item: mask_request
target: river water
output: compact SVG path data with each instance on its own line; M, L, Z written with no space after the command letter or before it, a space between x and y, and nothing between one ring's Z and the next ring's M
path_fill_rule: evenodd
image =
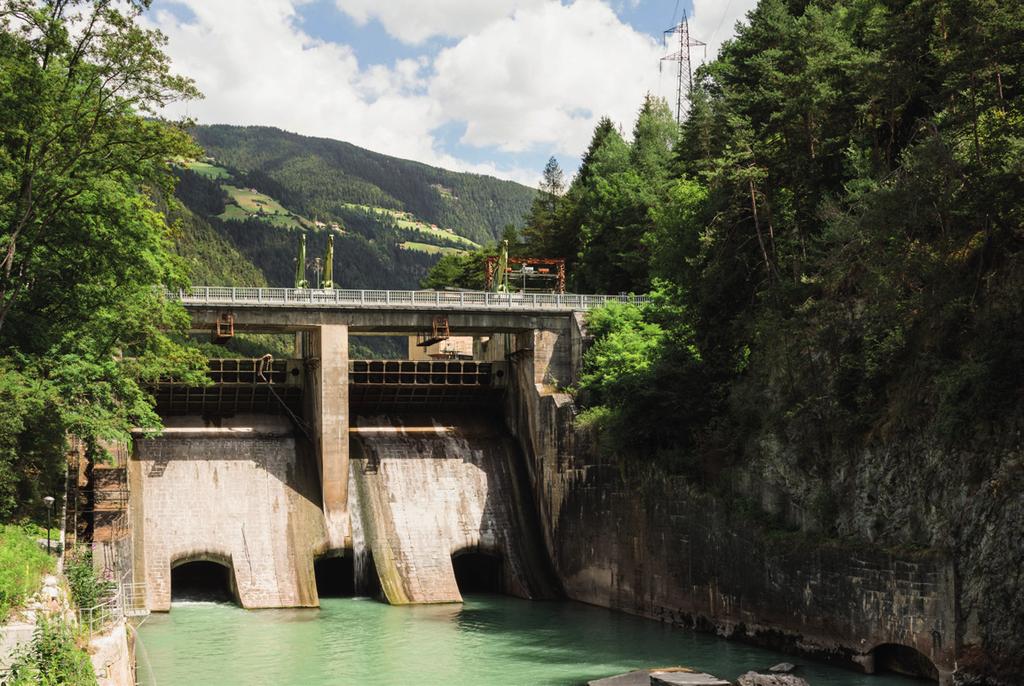
M800 664L800 673L814 686L921 686L922 682L891 675L866 676L619 613L571 602L531 602L503 596L469 596L463 605L393 606L365 598L325 598L320 609L247 611L226 603L175 601L171 613L151 615L140 629L137 653L140 683L149 686L305 686L334 685L483 686L572 685L642 667L687 665L730 680L751 669L762 669L784 660Z

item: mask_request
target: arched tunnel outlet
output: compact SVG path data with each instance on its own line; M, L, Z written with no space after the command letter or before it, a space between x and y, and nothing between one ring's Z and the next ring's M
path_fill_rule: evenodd
M936 681L939 677L938 672L933 662L929 658L913 648L897 644L882 644L872 651L874 662L874 669L875 673L889 672Z
M171 596L174 601L238 602L231 568L224 564L207 560L194 560L177 563L171 570Z

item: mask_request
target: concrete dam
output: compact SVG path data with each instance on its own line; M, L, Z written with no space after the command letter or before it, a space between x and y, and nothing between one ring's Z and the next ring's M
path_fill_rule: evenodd
M349 531L341 548L331 546L324 521L315 459L286 415L252 414L222 418L218 426L172 417L162 438L140 441L132 468L142 545L136 549L146 576L150 609L169 610L177 569L196 561L223 565L235 600L245 608L309 607L318 605L316 570L326 586L352 594L379 595L393 604L461 601L457 572L464 577L462 584L528 598L554 597L549 564L545 561L518 448L498 423L457 413L427 415L400 413L355 415L350 431L352 452L348 498Z
M196 330L211 330L229 320L233 330L296 334L295 360L211 360L209 387L192 387L169 380L156 387L157 407L166 425L161 437L139 439L129 468L134 577L145 582L148 609L168 611L176 587L191 582L202 568L228 586L231 596L244 608L317 607L319 584L344 593L376 595L392 604L460 602L462 589L497 591L524 598L551 598L561 594L544 545L523 450L503 423L511 360L535 354L534 333L539 325L547 328L540 351L552 363L569 364L570 309L550 313L471 310L448 314L453 330L476 336L474 360L348 360L348 332L408 336L430 328L437 314L419 309L325 310L300 303L291 307L238 307L191 308Z
M563 390L576 380L587 340L583 311L595 302L530 299L530 295L360 292L358 299L281 289L204 289L183 299L197 333L262 332L295 334L295 355L289 360L211 360L211 385L194 387L168 380L156 386L157 407L167 426L162 435L137 439L127 470L133 580L144 585L148 610L167 611L178 588L205 584L219 588L244 608L317 607L321 593L374 596L393 605L460 602L463 593L483 590L532 599L563 597L825 659L869 672L890 667L947 682L964 643L955 610L955 580L947 560L856 550L777 549L770 541L733 529L727 514L681 483L630 481L615 464L607 464L574 425L575 405ZM442 315L453 333L472 339L472 355L460 360L349 360L349 335L415 336L429 331Z

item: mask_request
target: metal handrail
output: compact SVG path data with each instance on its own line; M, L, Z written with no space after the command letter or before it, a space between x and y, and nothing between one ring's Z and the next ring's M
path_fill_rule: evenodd
M574 311L587 310L613 302L641 305L650 301L650 295L594 295L539 293L499 293L479 291L404 291L231 287L197 286L187 290L165 291L167 297L187 305L242 305L332 308L354 308L435 309L439 307L452 310L515 310Z
M105 600L92 607L86 608L78 608L75 612L79 624L83 631L90 635L104 632L123 617L137 617L148 614L146 599L146 587L144 583L129 583L122 580Z
M86 608L77 608L76 614L79 625L90 636L97 633L102 633L123 616L123 605L120 591L116 590L112 595L102 602L92 607Z

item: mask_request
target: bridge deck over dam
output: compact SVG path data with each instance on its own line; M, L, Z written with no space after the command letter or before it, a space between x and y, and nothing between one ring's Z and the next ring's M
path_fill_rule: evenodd
M448 317L451 327L462 333L486 334L561 327L568 316L613 302L640 304L649 301L649 296L528 293L499 293L472 291L411 291L207 287L195 287L188 291L167 292L168 298L181 302L191 315L194 330L206 330L215 326L224 312L231 312L235 329L244 332L290 332L307 330L323 325L344 324L352 334L410 334L430 329L434 316L442 313Z

